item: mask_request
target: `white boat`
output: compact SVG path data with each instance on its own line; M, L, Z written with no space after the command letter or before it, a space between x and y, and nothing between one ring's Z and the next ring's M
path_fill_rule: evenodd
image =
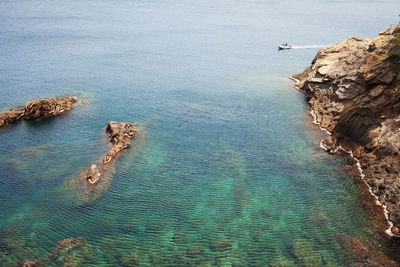
M278 50L283 50L292 49L292 46L291 46L286 43L287 44L283 44L280 46L278 46Z

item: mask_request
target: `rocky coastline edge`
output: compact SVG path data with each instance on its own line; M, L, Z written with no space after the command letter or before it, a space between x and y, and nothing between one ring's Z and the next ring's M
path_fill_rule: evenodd
M311 108L310 114L313 118L313 123L317 124L328 136L320 142L320 147L332 154L342 151L346 153L353 159L359 175L366 184L370 193L375 199L377 205L382 207L387 224L386 234L392 237L399 237L400 231L400 108L400 27L383 30L374 40L352 37L348 38L331 46L323 48L317 53L310 66L301 73L289 78L295 82L295 87L305 94L307 101Z

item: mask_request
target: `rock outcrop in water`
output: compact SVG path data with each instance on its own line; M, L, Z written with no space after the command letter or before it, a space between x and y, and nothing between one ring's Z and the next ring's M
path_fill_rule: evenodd
M116 166L113 161L118 157L120 152L130 146L130 142L134 139L136 143L130 149L129 156L124 157L124 166L131 165L145 145L146 135L146 130L144 126L130 123L111 123L107 125L106 130L101 133L101 142L105 147L101 149L108 152L102 155L88 168L84 169L77 174L74 178L59 187L60 193L67 193L77 205L86 205L92 203L98 199L104 194L111 183L116 170ZM112 155L112 159L105 164L104 159L107 154ZM119 149L118 152L113 148L116 144ZM119 144L121 138L126 140ZM110 126L110 132L107 133L108 126ZM129 136L129 140L125 137Z
M36 100L26 103L25 107L23 108L10 109L10 111L6 112L0 114L0 127L6 126L14 123L20 119L30 120L40 118L47 118L64 114L68 112L72 109L72 105L77 102L77 99L73 97L66 97L62 98L52 98Z
M10 111L6 112L0 114L0 127L7 126L14 123L20 119L24 116L24 108L18 108L16 109L10 109Z
M86 169L85 173L85 177L88 181L89 183L93 184L97 182L101 175L99 170L96 164L92 164L90 168Z
M24 119L29 120L39 118L47 118L64 114L68 112L72 109L72 104L77 102L77 98L64 97L66 98L54 98L35 100L28 102L25 106L24 115Z
M317 53L310 66L303 73L292 76L297 82L297 87L304 92L308 101L312 108L312 114L318 124L331 135L321 142L321 146L332 153L342 149L353 156L362 176L377 199L377 203L383 206L385 214L389 220L389 224L393 223L388 230L389 234L398 234L400 225L400 123L400 28L394 30L388 29L383 31L373 40L351 37L329 47L323 48Z
M113 160L117 158L118 154L123 150L129 148L131 140L135 137L137 131L132 123L124 122L117 123L117 122L112 121L108 123L106 129L106 133L109 139L112 144L112 148L107 152L102 161L97 159L96 163L91 165L91 167L84 170L84 176L89 183L93 184L98 182L103 172L109 172L109 169L104 166L110 164Z
M112 142L113 146L108 152L103 159L103 163L106 164L110 163L114 159L115 159L118 153L125 149L130 148L130 141L134 138L136 133L136 129L134 128L134 124L130 123L123 122L119 123L112 121L107 125L106 132L109 138L110 142Z

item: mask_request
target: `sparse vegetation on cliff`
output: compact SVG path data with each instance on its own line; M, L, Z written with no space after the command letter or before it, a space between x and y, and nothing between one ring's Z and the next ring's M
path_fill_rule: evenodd
M394 37L395 37L393 41L393 46L389 51L388 55L388 59L391 64L394 71L398 73L400 73L400 26L398 26L394 29L393 33Z

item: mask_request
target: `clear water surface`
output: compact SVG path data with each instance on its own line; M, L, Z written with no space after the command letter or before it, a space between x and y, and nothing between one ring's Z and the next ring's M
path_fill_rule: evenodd
M38 259L47 265L108 266L267 266L272 264L321 265L342 266L347 264L344 250L338 241L343 234L354 237L374 248L384 250L370 216L363 206L360 184L343 168L350 160L328 155L317 146L323 134L311 124L303 96L295 90L287 77L304 69L311 61L318 49L304 47L330 44L352 35L372 38L382 29L398 21L399 0L338 1L334 0L277 1L273 0L228 1L178 0L120 0L81 0L41 1L2 0L0 6L0 110L4 111L36 98L73 95L85 100L65 116L26 123L22 122L0 130L0 266L13 266L25 260ZM112 183L102 193L89 201L79 189L70 185L77 174L105 153L104 129L109 120L137 122L142 130L131 149L117 159ZM55 252L54 246L62 239L83 236L87 243L70 251ZM278 52L276 46L284 42L304 48Z

